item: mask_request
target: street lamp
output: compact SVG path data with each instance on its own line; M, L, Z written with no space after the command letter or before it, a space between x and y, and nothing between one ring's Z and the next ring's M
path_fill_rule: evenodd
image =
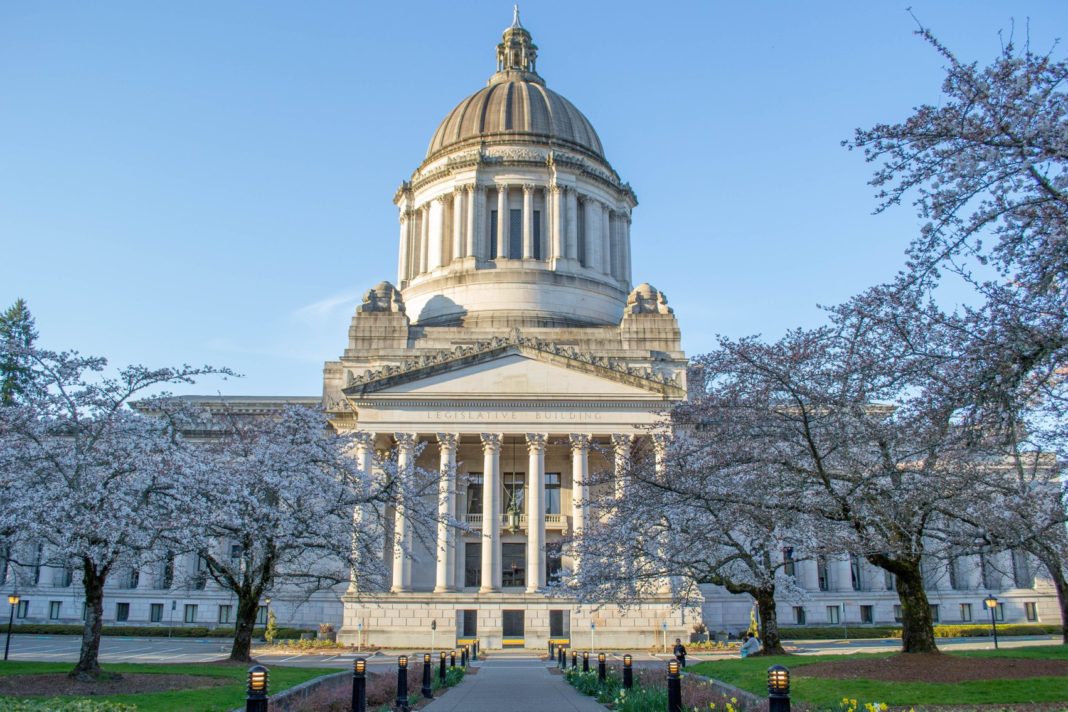
M407 678L408 656L402 655L397 658L398 669L397 682L397 691L395 703L396 707L400 710L405 710L409 709L408 702L408 689Z
M16 593L13 593L8 596L8 600L10 608L8 629L5 644L4 657L4 661L8 661L8 656L12 631L14 612L20 600L20 596Z
M268 712L268 694L269 674L267 668L261 665L254 665L248 669L246 712Z
M668 692L668 712L683 712L681 692L680 667L680 663L676 660L672 660L668 662L667 688Z
M353 673L353 684L351 706L351 712L366 712L366 660L363 658L358 658L354 660Z
M791 707L790 698L790 674L788 669L780 665L774 665L767 670L767 683L769 699L769 712L790 712Z
M996 651L998 648L998 643L995 612L998 605L998 600L994 595L989 595L984 601L985 606L989 609L990 613L993 633L994 645Z

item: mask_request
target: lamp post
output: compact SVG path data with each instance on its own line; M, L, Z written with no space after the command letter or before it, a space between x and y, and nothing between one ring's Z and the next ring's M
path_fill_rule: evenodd
M353 682L351 708L352 712L366 712L366 662L364 658L358 658L354 660L353 675Z
M662 627L664 646L664 652L666 653L668 650L668 624L666 620L662 623Z
M397 690L395 704L399 710L408 710L407 675L408 657L404 655L400 655L397 661L398 666L397 685Z
M20 596L16 593L13 593L8 596L8 600L10 609L9 614L9 622L7 630L4 653L4 661L8 660L9 649L12 632L14 612L20 600Z
M769 712L790 712L791 706L789 693L790 689L790 674L788 669L779 665L774 665L769 668L767 673L769 704L768 708Z
M989 609L990 613L993 634L994 646L996 651L998 648L998 643L995 613L998 605L998 600L994 595L989 595L984 601L985 606Z
M269 671L263 665L254 665L248 669L246 712L268 712Z
M668 662L667 688L668 692L668 712L683 712L681 692L680 665L677 660L672 660Z
M421 692L424 698L429 699L433 698L431 672L431 653L426 653L423 657L423 671Z
M633 680L632 657L629 653L623 656L623 687L630 690L633 686Z
M598 653L598 678L599 682L603 684L606 680L606 657L605 653Z

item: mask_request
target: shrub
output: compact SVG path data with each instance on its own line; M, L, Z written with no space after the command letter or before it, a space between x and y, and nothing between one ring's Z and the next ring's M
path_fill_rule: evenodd
M263 635L264 640L269 643L273 642L277 637L278 629L276 616L274 611L269 611L268 615L266 628Z
M34 700L0 699L0 712L137 712L137 707L133 705L107 701L81 700L64 701L58 700Z
M103 626L101 635L110 636L143 637L184 637L207 638L232 638L234 634L233 628L228 626L224 627L209 628L202 626L175 626L169 628L165 625L143 626L130 625L132 626ZM83 629L82 625L48 624L20 624L13 626L12 633L17 634L48 635L82 635ZM298 639L306 630L295 628L279 627L276 639ZM256 628L252 636L259 638L263 638L264 628Z

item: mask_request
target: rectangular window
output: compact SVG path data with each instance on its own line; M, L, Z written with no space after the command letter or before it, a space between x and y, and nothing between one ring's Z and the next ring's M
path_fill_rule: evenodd
M822 555L817 557L817 566L818 586L820 591L828 591L829 589L828 566L826 557Z
M859 591L863 590L862 572L860 559L855 555L850 555L850 563L851 583L853 591Z
M887 591L896 591L896 580L895 575L888 571L884 571L884 580L885 586Z
M963 622L968 622L972 621L972 604L968 603L960 603L960 620Z
M507 638L523 638L525 635L524 623L525 615L525 610L502 610L502 637Z
M806 625L806 612L804 606L794 606L793 608L795 623L798 625Z
M498 255L497 230L498 218L498 214L497 210L490 210L489 232L488 235L490 245L489 256L490 259L496 259Z
M902 608L900 604L895 604L893 607L893 614L895 622L902 622Z
M268 621L268 606L259 606L257 610L256 623L258 625L266 625Z
M525 586L526 543L502 543L502 587L516 587Z
M477 626L477 610L461 610L462 617L461 636L466 637L476 637L478 633Z
M1031 572L1030 562L1025 552L1012 551L1011 555L1014 585L1019 588L1034 588L1034 577Z
M130 605L128 602L121 602L116 604L116 622L128 622Z
M550 628L550 637L556 639L570 638L570 611L566 610L550 610L549 614Z
M197 619L197 610L198 606L195 604L186 604L184 607L184 612L183 621L186 623L196 623Z
M794 558L794 551L792 547L782 549L784 562L783 569L783 573L788 576L795 576L795 570L796 570Z
M533 255L534 259L539 260L543 259L541 241L541 211L534 209L533 214L532 234L533 238Z
M193 588L197 590L205 590L208 577L208 568L206 560L202 556L198 555L196 557L196 571L193 580Z
M73 570L69 567L62 567L54 570L53 575L53 587L69 588L73 582Z
M509 258L516 259L522 258L523 254L523 240L522 209L510 209L509 214L508 255Z
M1024 602L1026 620L1030 622L1037 622L1038 619L1036 602Z
M930 604L929 607L932 621L936 622L940 622L940 606L937 604Z
M960 578L958 574L958 567L960 564L959 559L954 558L949 561L948 566L949 584L951 589L956 590L960 590Z
M464 565L465 569L464 587L477 587L481 585L481 542L466 542L464 547L465 557L465 561Z
M164 607L162 603L152 603L150 606L150 622L155 623L162 622L163 612Z
M577 201L576 220L577 259L582 266L589 267L587 262L586 235L586 206L584 201Z
M21 599L17 605L16 614L16 618L23 619L27 618L28 614L29 600L25 599Z
M50 601L49 606L49 620L57 620L60 618L61 608L61 601Z
M838 624L840 621L840 610L838 606L826 606L827 622L831 624Z
M222 624L231 623L233 622L232 605L218 605L218 623Z
M562 551L560 542L546 544L546 583L550 585L562 570Z
M995 620L1001 622L1005 620L1004 607L1004 603L999 602L996 606L995 611Z
M467 498L467 514L481 514L483 510L483 478L481 473L471 473L468 475Z
M545 514L561 514L561 503L560 499L561 493L561 473L546 473L545 478Z
M874 614L872 605L860 605L860 622L863 624L874 624Z
M173 585L175 569L175 562L173 552L168 551L162 566L161 574L157 588L162 589L170 589Z

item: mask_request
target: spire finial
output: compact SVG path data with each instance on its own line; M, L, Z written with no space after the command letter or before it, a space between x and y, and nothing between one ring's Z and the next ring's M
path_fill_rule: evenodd
M511 26L513 28L522 28L520 20L519 7L517 2L513 8L513 22Z

